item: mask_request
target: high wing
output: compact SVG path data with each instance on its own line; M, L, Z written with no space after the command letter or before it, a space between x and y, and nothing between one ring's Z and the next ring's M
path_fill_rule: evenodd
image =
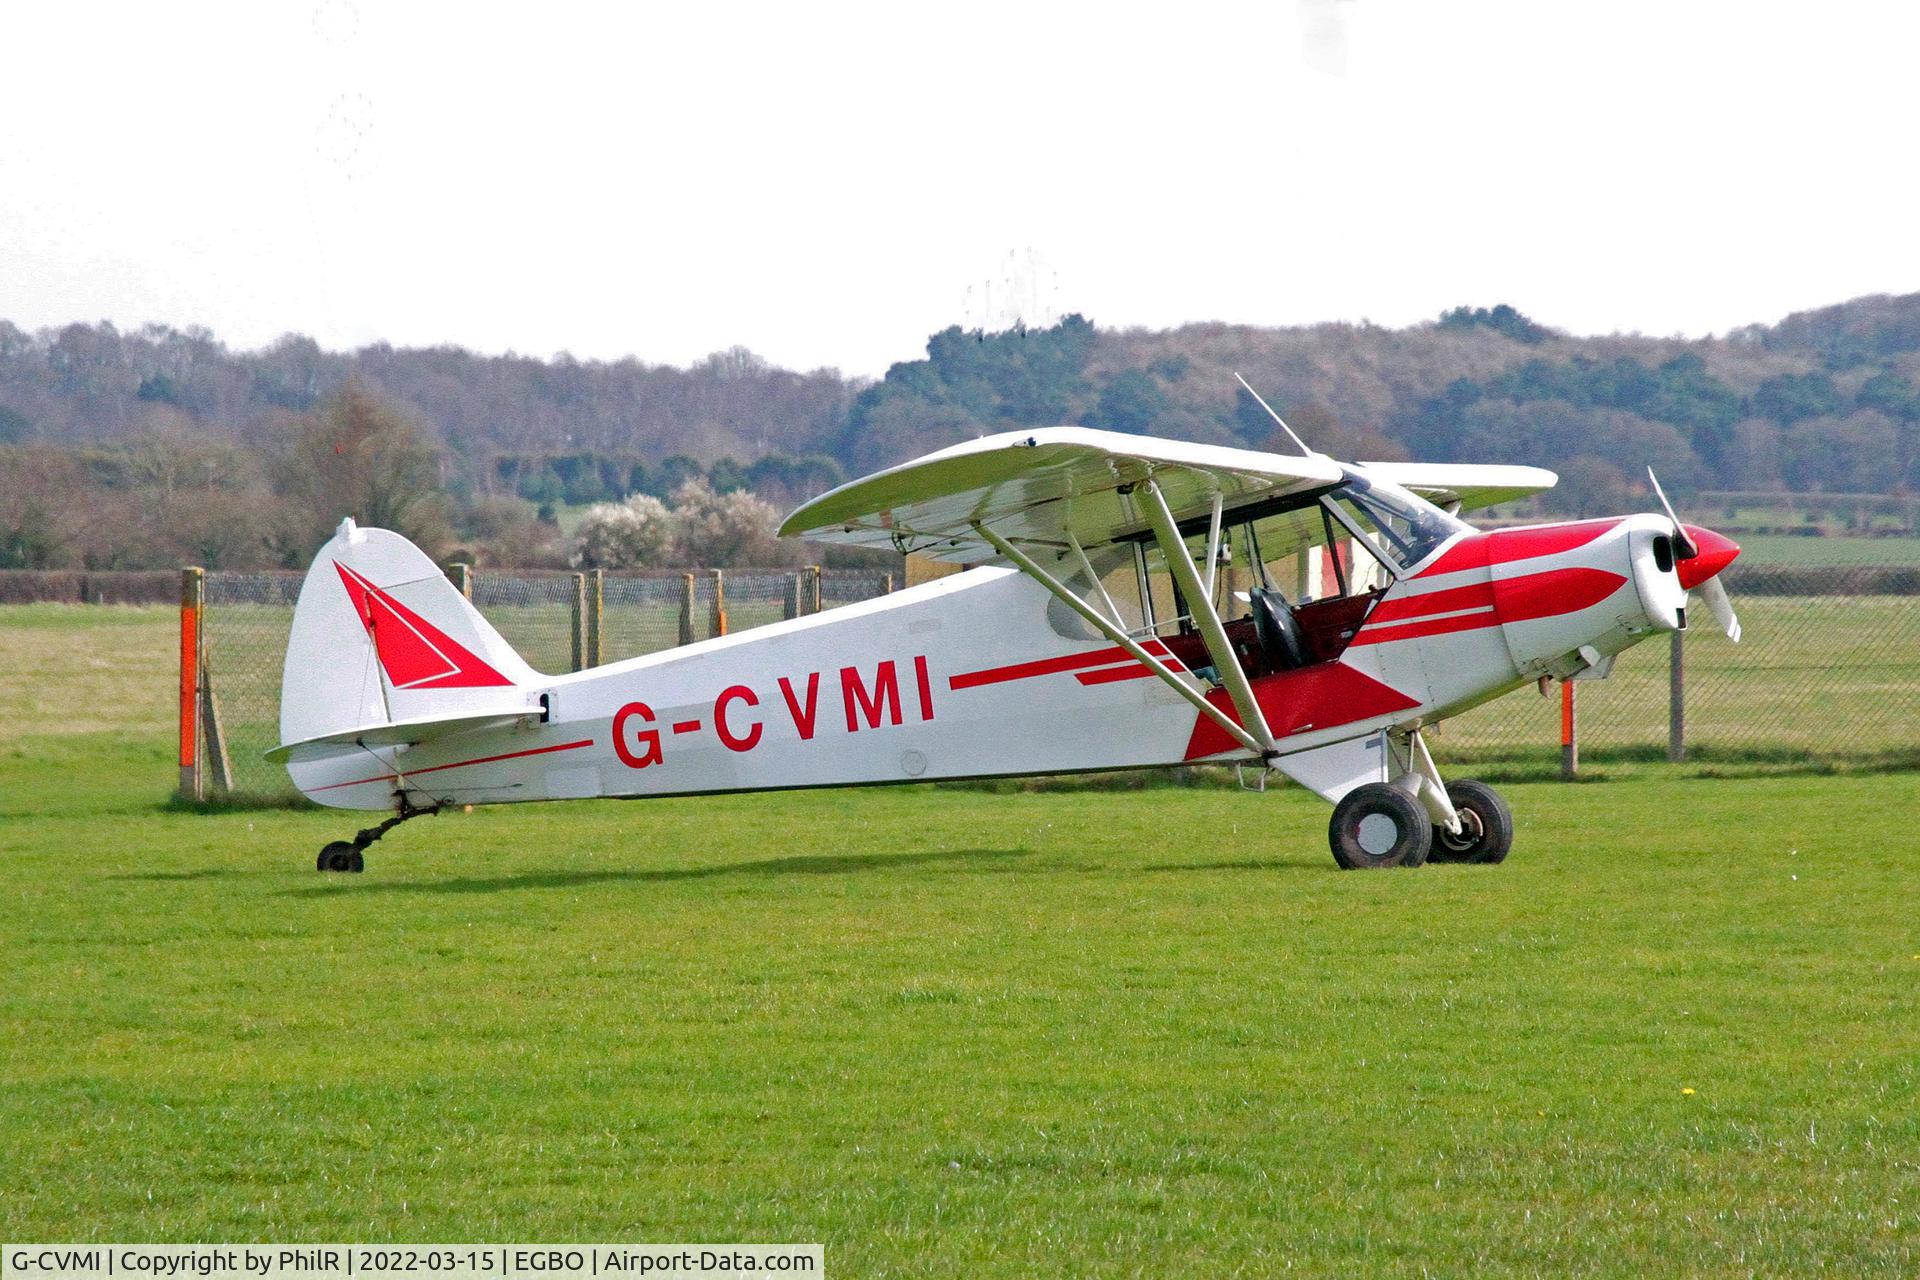
M1364 473L1395 483L1445 508L1457 503L1460 510L1473 510L1520 498L1552 488L1557 482L1557 474L1547 469L1519 465L1434 463L1426 462L1370 462L1359 464Z
M1154 478L1176 518L1209 511L1217 494L1228 509L1256 500L1327 487L1342 480L1341 465L1323 455L1293 456L1151 438L1077 427L1055 427L995 435L959 444L843 485L801 506L784 521L780 535L921 554L937 560L972 564L1000 554L973 526L985 525L1006 542L1066 548L1074 541L1089 549L1147 531L1147 515L1132 490L1141 481Z

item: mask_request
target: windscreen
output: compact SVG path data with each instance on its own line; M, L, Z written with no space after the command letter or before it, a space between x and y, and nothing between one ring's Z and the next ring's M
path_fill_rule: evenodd
M1345 482L1326 497L1341 504L1376 540L1376 547L1402 570L1410 569L1431 554L1443 542L1471 526L1396 484L1347 470Z

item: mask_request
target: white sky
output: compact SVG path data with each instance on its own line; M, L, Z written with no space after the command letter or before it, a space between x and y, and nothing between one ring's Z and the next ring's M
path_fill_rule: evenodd
M1573 332L1707 333L1864 293L1920 290L1912 72L1920 8L1901 4L1345 0L1346 75L1309 68L1295 0L1252 5L834 4L415 5L387 0L125 4L5 2L0 18L0 316L30 328L82 320L202 324L241 348L301 330L333 348L378 341L681 363L738 343L784 365L871 374L919 354L929 331L979 315L979 290L1017 248L1044 260L1043 302L1114 327L1216 319L1274 326L1346 318L1404 325L1456 304L1506 302Z

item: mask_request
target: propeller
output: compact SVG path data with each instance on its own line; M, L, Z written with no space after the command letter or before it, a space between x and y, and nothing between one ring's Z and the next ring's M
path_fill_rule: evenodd
M1718 574L1703 581L1699 589L1707 604L1725 633L1732 642L1737 643L1741 640L1742 630L1728 593Z
M1683 586L1703 599L1729 639L1737 644L1743 632L1729 595L1719 574L1739 553L1739 547L1728 539L1709 530L1693 528L1682 524L1653 471L1649 466L1648 475L1654 491L1673 525L1676 556L1676 570Z

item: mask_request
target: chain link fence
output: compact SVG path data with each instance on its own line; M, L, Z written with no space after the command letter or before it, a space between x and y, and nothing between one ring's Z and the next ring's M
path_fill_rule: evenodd
M1882 765L1920 763L1920 570L1867 567L1735 566L1725 578L1744 632L1738 645L1727 639L1703 606L1691 611L1692 628L1676 643L1652 638L1619 656L1608 679L1574 681L1577 758L1589 762L1678 759L1757 763ZM1557 686L1546 699L1524 690L1445 722L1428 733L1436 757L1458 763L1560 763L1561 697Z
M453 566L449 576L526 662L551 675L619 661L887 594L894 589L895 575L879 572L807 569L796 572L649 571L578 573L559 571L485 571ZM194 785L205 796L268 799L295 796L283 767L265 762L263 754L277 744L282 665L303 575L297 572L190 572L199 600L199 697L187 700L200 724L186 732L199 741Z
M1578 754L1585 761L1692 759L1800 764L1920 764L1920 570L1736 567L1727 580L1745 630L1740 645L1726 640L1703 609L1680 645L1651 639L1620 656L1608 680L1576 681ZM799 572L476 572L455 578L491 623L539 671L558 673L625 659L883 595L895 587L893 574L806 570ZM204 575L203 668L204 790L271 798L293 794L283 769L261 759L276 744L281 667L300 581L299 574L210 572ZM1430 729L1432 749L1444 764L1558 767L1561 760L1561 700L1557 687L1548 698L1522 690ZM1681 658L1677 688L1672 659Z

